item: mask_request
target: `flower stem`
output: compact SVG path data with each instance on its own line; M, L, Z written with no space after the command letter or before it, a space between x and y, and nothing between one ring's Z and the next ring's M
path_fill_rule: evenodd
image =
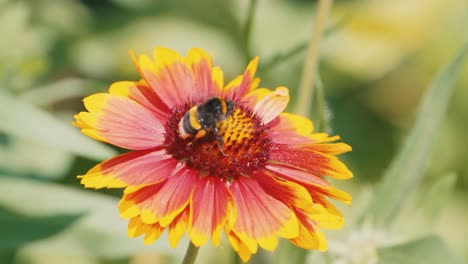
M279 52L268 59L260 66L259 71L263 72L267 72L281 63L307 50L309 42L304 40L304 41L300 42L288 49L283 51ZM342 19L330 26L325 29L322 34L322 37L325 37L334 33L340 29L345 20Z
M247 63L250 59L252 59L250 47L250 39L252 28L253 21L257 5L257 0L250 0L248 8L246 20L243 29L243 39L242 37L243 42L242 44L245 54Z
M314 120L314 127L317 132L327 132L329 129L329 119L326 114L326 110L327 106L324 97L324 90L320 75L316 71L316 76L314 81L315 87L315 95L313 99L316 99L311 103L313 104L311 116L312 120Z
M190 242L184 257L182 264L194 264L199 250L199 247L197 247L192 243Z
M296 106L295 113L307 116L309 111L309 105L313 98L314 77L318 67L319 48L323 29L324 29L327 17L332 5L333 0L319 0L317 14L315 18L313 32L309 43L307 56L304 65L298 93L298 100Z
M308 43L304 41L304 42L297 44L291 48L285 51L279 53L275 55L271 58L267 60L266 59L266 63L262 64L260 69L263 73L264 72L268 71L273 68L277 65L286 60L300 53L305 51L307 49Z

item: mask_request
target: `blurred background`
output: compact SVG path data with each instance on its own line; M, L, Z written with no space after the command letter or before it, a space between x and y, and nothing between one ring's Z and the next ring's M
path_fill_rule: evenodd
M138 53L151 53L154 46L165 46L184 53L191 47L201 47L214 53L214 62L224 70L227 80L242 72L249 59L256 55L260 56L259 76L263 87L288 86L293 97L289 109L293 109L309 38L312 32L316 1L298 0L259 0L253 21L251 37L246 45L243 32L249 1L221 0L40 0L0 0L0 263L178 263L185 252L186 240L175 249L170 249L164 236L151 246L144 246L141 238L129 239L126 234L126 221L119 219L117 206L121 190L84 190L76 177L101 161L121 151L88 139L70 124L73 114L83 109L82 98L93 93L106 91L112 82L139 78L127 52L131 49ZM414 121L415 111L427 86L441 68L462 47L468 36L468 4L466 0L335 0L321 45L320 75L324 86L332 134L339 134L345 142L353 146L353 152L342 156L355 175L352 181L336 183L355 197L354 205L344 209L345 218L352 219L364 209L361 200L372 199L372 188L379 180ZM453 251L468 260L468 204L468 142L466 138L468 127L468 63L460 74L426 172L421 189L449 173L458 175L440 214L433 225L410 229L414 234L430 232L439 234ZM232 254L227 244L215 251L209 247L202 248L199 263L217 263ZM414 220L410 210L400 221L403 227ZM337 231L329 232L337 240L343 240ZM349 260L340 263L361 263Z

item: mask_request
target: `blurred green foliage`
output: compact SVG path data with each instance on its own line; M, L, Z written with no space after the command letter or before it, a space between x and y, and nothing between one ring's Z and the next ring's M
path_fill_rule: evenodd
M383 248L379 250L379 256L380 254L382 264L390 264L394 263L405 264L413 264L436 263L463 263L462 260L452 254L445 244L439 237L429 236L405 244L387 248Z
M0 242L0 254L13 251L27 243L37 240L49 237L57 233L66 228L79 218L82 216L80 214L68 215L60 215L38 218L33 218L20 215L4 208L0 208L0 223L2 236L2 240Z
M152 246L145 247L140 239L127 239L125 221L120 220L116 208L120 191L103 191L98 194L83 190L75 176L84 172L102 159L120 151L81 136L76 128L71 127L72 115L83 108L81 99L94 92L105 91L112 82L125 79L134 80L139 77L128 55L128 49L149 53L155 45L170 47L183 53L195 45L214 52L216 64L222 67L228 80L239 73L251 56L260 55L260 76L264 87L288 86L291 90L293 104L299 80L317 1L290 0L258 1L249 38L245 34L245 22L249 1L219 0L59 0L0 0L0 184L0 207L9 209L0 213L0 222L16 240L4 235L0 236L0 246L18 241L10 251L0 256L0 263L177 263L181 259L186 243L170 250L164 237ZM343 209L349 225L341 232L331 232L330 255L310 253L306 261L316 263L345 259L346 263L361 263L357 252L366 252L368 240L379 241L381 230L366 227L366 218L359 224L358 218L382 196L379 192L366 194L367 186L378 183L415 121L417 105L436 74L467 41L468 5L465 0L372 0L362 1L335 1L329 28L322 43L320 73L327 103L326 114L330 121L331 131L353 146L353 152L343 156L356 176L351 183L338 183L344 189L350 189L355 199L352 207ZM378 254L389 263L400 263L402 258L412 259L429 250L439 254L429 260L450 259L454 252L467 259L466 229L468 174L468 142L463 140L468 128L468 65L460 62L452 96L442 100L449 105L446 115L436 117L441 121L432 128L440 132L429 139L433 150L419 148L423 143L413 142L428 168L416 170L419 175L402 176L399 172L387 177L387 191L403 202L396 207L399 217L391 230L387 228ZM227 246L215 250L209 246L201 250L199 263L219 263L232 253ZM397 188L403 179L413 181L414 177L420 177L411 188L392 192L391 183ZM446 241L431 237L413 243L407 240L428 232L440 235ZM251 261L276 260L273 254L264 252ZM429 122L437 118L429 112L424 115ZM422 129L419 135L425 136L433 132ZM442 96L436 96L433 102L441 102ZM81 212L88 213L78 219Z

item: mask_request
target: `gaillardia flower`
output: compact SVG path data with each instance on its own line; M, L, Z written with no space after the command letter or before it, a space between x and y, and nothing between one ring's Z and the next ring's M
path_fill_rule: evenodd
M348 144L334 142L340 137L313 132L313 123L305 117L283 112L289 101L288 89L280 86L273 91L258 87L259 79L254 77L258 62L257 57L251 61L244 73L225 85L222 69L212 66L212 57L199 48L191 49L185 58L173 50L157 47L153 57L131 55L142 79L138 81L124 81L113 83L107 93L95 94L83 99L87 112L81 112L75 116L76 124L85 135L132 151L100 163L79 178L86 188L125 188L119 207L121 217L129 220L128 235L133 238L144 234L144 243L153 243L167 228L170 246L175 247L186 232L194 246L201 246L211 239L213 245L220 245L223 230L234 251L246 262L260 247L272 251L278 246L278 237L287 239L297 246L307 249L326 250L328 244L320 228L340 228L344 223L342 215L326 198L330 198L350 204L350 195L334 187L325 180L324 176L340 179L352 178L352 174L336 155L352 150Z

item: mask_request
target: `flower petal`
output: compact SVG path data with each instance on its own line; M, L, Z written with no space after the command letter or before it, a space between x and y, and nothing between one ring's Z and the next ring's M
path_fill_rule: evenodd
M258 57L255 57L248 65L243 75L238 76L226 85L222 91L223 96L230 100L237 101L242 101L242 100L246 94L257 87L259 83L259 79L255 78L254 77L256 71L258 66Z
M327 197L322 194L314 192L309 192L311 195L314 202L314 204L319 204L323 206L329 214L331 214L338 217L343 218L343 216L336 206L334 205L329 201L328 201Z
M170 175L177 165L177 161L170 155L166 154L164 150L146 150L142 151L134 151L112 158L97 165L91 169L85 174L77 177L81 179L81 183L87 188L122 188L130 185L135 186L145 185L157 183L165 180Z
M213 95L218 94L222 90L218 89L222 86L212 86L213 82L212 77L212 59L210 55L203 50L199 48L191 48L186 57L185 62L192 71L195 79L195 86L193 89L197 91L194 95L196 96L195 101L212 97Z
M333 229L338 229L343 227L345 222L343 217L339 210L330 202L326 198L325 196L319 193L314 192L310 192L311 195L314 202L314 209L312 214L309 214L309 217L315 221L320 228ZM309 213L308 211L304 213Z
M286 205L266 193L261 187L256 180L244 177L240 177L233 182L230 187L238 212L235 221L231 221L233 224L232 230L249 249L253 253L256 249L256 245L252 245L257 243L263 248L269 250L276 248L278 242L276 234L282 237L289 238L298 236L298 223L295 216Z
M150 199L155 195L160 192L160 191L165 184L167 180L156 184L140 187L135 188L129 187L132 189L127 192L127 188L124 192L124 194L120 201L118 206L121 217L125 219L128 218L132 218L138 216L140 217L142 210L140 203L144 202L149 199ZM145 224L150 224L158 222L157 220L151 223L145 222Z
M299 236L298 236L289 240L297 246L306 249L316 249L322 251L327 251L327 241L324 235L318 227L316 222L313 220L306 214L300 210L296 210L295 212L300 224L299 230Z
M89 112L82 112L75 116L78 121L74 124L80 127L83 133L96 139L110 143L127 149L138 150L150 149L162 145L164 140L164 127L159 119L150 111L136 102L128 98L122 96L112 95L105 93L98 93L85 98L84 101L85 106Z
M146 234L144 238L144 244L148 245L152 243L156 240L161 236L165 229L165 227L160 226L159 223L155 223L148 226Z
M133 217L134 212L141 212L142 223L151 224L158 222L163 227L168 226L174 219L188 205L191 192L198 178L198 174L193 170L186 168L171 176L163 183L145 186L131 193L125 193L119 205L121 215L124 219L129 216Z
M253 113L262 119L264 124L267 124L278 116L286 107L289 101L289 92L287 88L283 87L279 87L275 89L277 90L271 92L267 94L257 102L253 108Z
M307 188L308 191L313 192L318 192L332 198L343 202L347 204L351 203L352 198L349 194L334 187L326 181L320 177L311 173L293 168L277 164L270 164L266 166L267 170L272 173L276 176L287 181L295 182Z
M313 131L314 127L312 121L304 117L297 115L283 112L276 118L269 123L270 127L271 127L270 134L273 142L279 144L301 144L314 142L315 141L309 137Z
M224 76L223 72L220 67L215 66L215 67L212 68L212 85L213 89L217 91L221 91L224 85Z
M242 242L234 232L230 231L226 231L227 236L230 243L233 249L237 252L241 259L244 263L248 261L250 258L252 254L256 253L256 249L255 252L251 252L249 248Z
M270 136L273 142L279 144L284 144L295 145L299 148L306 150L316 151L332 155L337 155L351 151L351 147L343 142L326 144L326 142L332 142L340 139L339 135L330 137L325 133L312 133L314 128L312 121L304 117L298 115L287 113L281 113L280 115L269 123L270 127Z
M128 225L128 235L130 238L134 238L139 236L145 234L144 243L146 244L150 244L160 237L162 234L165 228L161 227L158 223L152 224L146 224L142 222L139 216L138 216L131 218Z
M140 217L136 216L138 217L135 217L131 218L128 224L128 236L131 238L135 238L142 235L146 233L149 226L150 225L146 225L141 222Z
M153 54L154 63L156 71L159 70L163 69L174 64L175 63L182 62L184 59L179 53L171 49L163 47L155 47Z
M269 89L265 88L258 88L253 90L252 90L242 99L242 103L246 106L251 109L253 109L257 103L258 102L263 98L273 92Z
M258 171L253 173L252 178L256 179L259 184L263 189L266 193L290 207L300 208L304 210L310 209L313 205L312 199L307 189L296 183L278 178L275 177L265 171Z
M153 112L162 123L166 123L165 122L170 111L169 109L161 99L148 84L143 79L138 82L125 81L117 82L112 84L109 89L109 93L113 95L118 95L127 97L137 102L148 109Z
M314 128L313 122L309 119L305 117L299 115L283 112L285 113L282 113L278 116L280 121L274 128L279 132L294 131L300 135L309 135L313 132Z
M189 219L189 207L186 207L174 220L169 226L169 230L168 235L170 246L174 248L177 246L181 238L184 234L188 227Z
M312 151L297 149L290 146L277 144L273 144L270 153L271 163L280 164L284 166L306 171L314 175L327 176L338 179L348 179L353 177L352 173L336 156L330 155L316 151Z
M329 144L323 143L314 143L306 144L302 146L300 146L300 149L311 151L315 151L331 155L337 155L342 154L348 152L352 150L351 146L345 143L341 142L337 143L327 143Z
M207 242L210 237L211 237L213 245L218 246L221 241L221 233L231 211L233 207L232 204L232 198L224 182L222 182L220 178L212 176L205 176L198 182L193 191L191 202L189 235L195 246L200 246Z
M137 59L133 58L141 75L145 80L158 95L166 105L170 108L179 106L191 100L192 96L198 92L194 89L195 85L195 80L192 72L183 61L183 57L175 51L166 48L156 47L154 51L154 61L146 55L140 55Z

